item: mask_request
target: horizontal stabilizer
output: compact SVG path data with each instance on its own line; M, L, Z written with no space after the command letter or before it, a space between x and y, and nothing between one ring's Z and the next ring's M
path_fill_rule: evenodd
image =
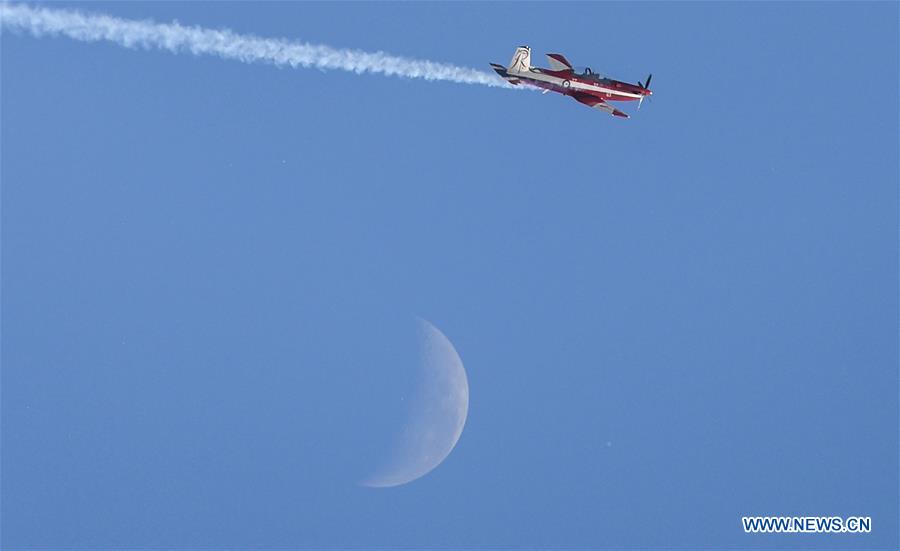
M493 63L490 63L491 66L498 75L505 79L513 85L517 85L521 82L520 79L510 76L507 69L501 65Z

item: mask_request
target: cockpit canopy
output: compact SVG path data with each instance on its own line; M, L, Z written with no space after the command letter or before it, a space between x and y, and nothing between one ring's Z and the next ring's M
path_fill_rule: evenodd
M602 74L595 72L589 67L581 66L575 67L575 72L579 74L580 76L597 80L601 80L604 78Z

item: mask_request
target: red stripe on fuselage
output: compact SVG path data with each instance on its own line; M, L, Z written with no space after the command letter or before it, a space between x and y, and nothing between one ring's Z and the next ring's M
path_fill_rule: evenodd
M547 75L597 88L580 88L574 91L569 88L519 75L515 77L531 85L566 95L574 92L588 94L606 101L636 101L638 98L617 94L617 91L641 95L642 89L637 86L612 80L597 81L590 79L579 78L579 75L573 74L569 71L554 71L543 69L542 73Z

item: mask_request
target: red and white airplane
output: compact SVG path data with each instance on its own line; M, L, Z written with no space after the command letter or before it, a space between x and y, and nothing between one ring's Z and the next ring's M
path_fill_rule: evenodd
M498 74L512 84L517 85L521 83L543 88L545 92L552 91L573 97L576 101L618 117L629 118L629 115L607 103L609 101L638 101L640 105L645 97L652 95L649 85L652 75L648 76L646 84L640 82L636 85L610 79L592 72L590 68L586 68L581 72L577 72L569 61L562 54L547 54L551 69L544 69L531 66L531 50L527 45L517 48L509 66L505 68L498 64L490 64Z

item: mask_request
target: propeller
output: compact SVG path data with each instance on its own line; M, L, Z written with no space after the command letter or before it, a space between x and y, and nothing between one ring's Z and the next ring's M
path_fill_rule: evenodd
M652 74L649 74L645 84L640 81L638 81L638 85L642 88L646 90L649 90L650 83L652 79ZM641 96L639 100L638 110L641 107L643 100L645 96Z

